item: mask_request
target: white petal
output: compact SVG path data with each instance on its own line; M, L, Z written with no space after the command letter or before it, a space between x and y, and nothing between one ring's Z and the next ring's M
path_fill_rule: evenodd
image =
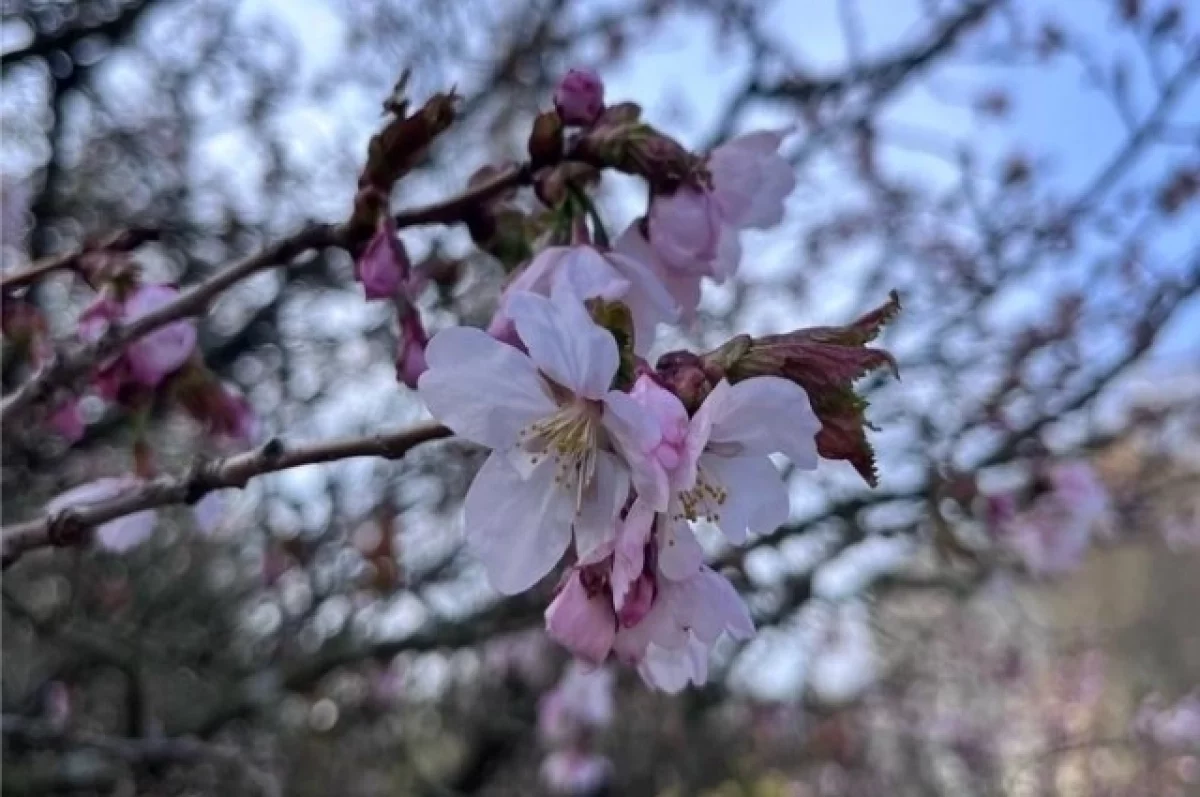
M616 536L617 519L629 493L629 473L612 454L605 452L598 452L594 479L585 495L583 504L574 522L575 541L577 555L582 560L587 559L599 547L612 542Z
M693 637L684 647L671 649L653 645L649 646L638 668L639 674L649 686L671 694L679 693L689 684L702 685L707 679L707 665L708 647Z
M804 390L794 383L778 377L764 376L745 380L731 387L712 416L712 429L708 446L732 445L741 454L766 454L778 451L789 457L798 469L812 469L817 463L815 436L820 426Z
M611 333L595 324L582 304L565 295L557 296L553 300L527 293L519 293L512 296L509 303L509 312L533 362L548 376L577 395L598 400L608 391L619 364L619 355L616 342Z
M520 430L530 423L551 413L556 407L531 361L517 349L495 340L480 330L466 327L454 327L438 332L426 348L426 358L429 368L419 379L418 392L436 418L466 439L493 448L505 448L513 444Z
M611 390L605 397L605 410L603 423L613 440L614 445L630 468L633 484L640 498L656 511L665 511L668 499L668 487L666 474L651 453L661 440L662 434L661 429L651 412L627 394Z
M701 457L700 465L706 477L723 487L727 495L725 502L720 505L717 524L731 543L740 544L745 541L747 530L755 534L771 532L788 521L789 513L788 492L778 472L767 456L758 456L727 458L706 454Z
M689 525L683 521L675 521L668 518L660 521L658 528L658 565L662 574L670 580L681 581L695 576L703 565L704 552Z
M573 506L563 490L556 488L554 481L556 463L550 458L545 459L526 479L522 479L502 454L493 453L483 465L471 486L464 502L466 536L470 547L483 563L492 586L504 594L515 594L526 590L547 574L561 559L569 544Z
M685 584L686 600L692 608L689 626L698 639L711 644L725 631L736 639L748 639L754 635L755 628L744 601L727 579L708 567L702 567L695 577Z
M629 291L631 286L629 281L615 269L613 265L595 249L589 246L571 247L561 261L561 265L554 275L554 290L572 296L580 302L594 297L612 301L624 297Z

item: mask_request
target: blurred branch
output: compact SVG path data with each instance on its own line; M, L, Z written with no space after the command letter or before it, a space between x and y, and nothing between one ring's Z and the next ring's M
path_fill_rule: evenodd
M182 475L162 477L149 481L121 496L1 529L3 566L8 567L28 551L44 547L77 545L87 539L86 531L96 526L136 512L174 504L193 503L209 492L230 487L243 487L254 477L305 465L329 462L364 456L400 458L417 445L449 436L451 431L440 425L427 423L392 433L330 441L289 450L276 438L253 451L195 465Z
M158 230L150 228L131 228L116 232L98 241L81 246L64 253L40 259L23 269L0 277L0 293L6 294L10 291L29 285L56 271L69 269L74 270L79 268L82 261L90 255L100 253L126 253L134 250L146 243L158 240L160 234Z
M532 174L528 163L512 167L481 184L445 201L424 207L398 213L395 217L396 225L401 228L426 224L447 224L460 222L468 211L509 190L529 182Z
M74 731L56 728L49 724L13 715L4 715L0 720L0 728L6 738L41 749L50 748L59 749L90 748L139 768L171 763L184 764L212 761L231 765L238 769L257 786L260 794L274 797L283 793L274 777L250 763L240 751L232 747L215 745L188 738L123 738L82 731Z
M94 364L114 355L130 343L171 322L204 312L217 296L239 282L261 271L286 263L310 250L339 245L342 234L340 228L326 224L315 224L227 267L183 293L173 301L125 326L111 328L100 340L56 357L45 367L5 398L0 406L0 423L8 427L24 409L47 399L59 388L67 388L88 372Z

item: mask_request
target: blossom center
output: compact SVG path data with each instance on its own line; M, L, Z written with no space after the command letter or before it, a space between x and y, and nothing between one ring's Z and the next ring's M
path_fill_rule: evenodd
M518 446L531 454L531 462L536 465L544 457L552 458L556 465L554 480L557 485L574 493L577 512L581 510L586 491L595 477L601 432L601 404L576 398L560 406L556 412L537 421L522 429L518 436Z
M695 486L689 489L682 490L677 494L679 511L674 516L676 520L719 522L721 514L721 508L728 499L728 492L713 473L706 471L702 464L698 462Z

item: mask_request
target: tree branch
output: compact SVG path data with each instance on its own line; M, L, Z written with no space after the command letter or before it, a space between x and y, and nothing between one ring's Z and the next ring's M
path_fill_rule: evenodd
M6 568L26 553L39 548L80 544L87 539L87 531L96 526L133 513L174 504L194 503L209 492L226 488L243 488L253 477L306 465L329 462L364 456L399 458L420 444L450 436L450 431L442 425L427 423L389 434L335 440L289 450L277 439L268 442L256 450L196 465L182 475L158 477L114 498L74 508L0 529L0 559Z
M77 269L88 255L99 253L124 253L132 251L146 243L158 240L160 234L158 230L150 228L132 228L116 232L96 242L80 246L63 253L46 257L38 260L27 267L13 273L0 276L0 294L6 294L11 291L27 286L58 270Z

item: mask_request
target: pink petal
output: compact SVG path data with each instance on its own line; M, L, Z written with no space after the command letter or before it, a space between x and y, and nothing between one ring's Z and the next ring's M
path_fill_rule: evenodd
M596 664L602 663L607 657L612 647L616 632L616 618L604 595L589 596L582 583L578 571L574 571L545 613L546 627L549 636L581 659Z

